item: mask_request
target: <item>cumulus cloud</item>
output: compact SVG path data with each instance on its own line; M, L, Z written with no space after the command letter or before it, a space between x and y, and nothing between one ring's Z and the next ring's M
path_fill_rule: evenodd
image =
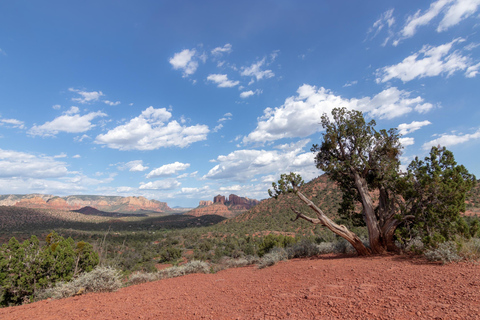
M221 129L223 128L223 124L217 124L219 125L215 126L213 130L211 131L216 132L217 132Z
M233 116L232 113L225 113L222 118L219 119L218 122L223 122L229 120L231 120L232 116Z
M143 165L143 161L141 160L135 160L119 165L118 168L120 170L127 170L127 169L131 172L141 172L146 170L150 167Z
M85 104L98 101L100 97L104 96L104 94L100 91L93 91L89 92L80 90L79 89L69 88L68 90L72 92L74 92L80 95L80 97L72 98L72 101L78 102L82 104Z
M218 57L221 56L225 53L231 53L232 51L232 45L228 43L222 47L218 47L214 48L211 52L211 54Z
M181 183L174 179L166 179L162 180L159 180L146 183L141 183L139 189L156 190L171 190L177 188L182 185L181 184Z
M210 74L207 78L207 80L211 81L217 84L218 87L224 88L229 87L233 87L239 84L239 81L234 81L228 80L228 78L226 74Z
M399 139L400 144L405 147L410 146L408 145L413 145L414 143L414 138L410 137L403 137Z
M422 149L429 150L432 146L436 146L438 145L448 147L467 142L471 140L480 139L480 129L474 133L470 134L443 134L438 138L427 142L423 144Z
M173 57L169 59L169 62L173 67L176 70L180 69L183 70L183 77L187 77L195 73L198 67L198 61L194 58L196 54L196 49L186 49L178 53L175 53Z
M420 129L424 126L432 124L431 123L431 122L427 120L423 121L414 121L409 124L405 123L403 123L399 125L398 126L399 133L402 135L405 135L411 133Z
M95 112L91 112L87 114L83 115L78 114L80 110L76 107L72 107L62 115L49 122L47 122L42 125L35 125L30 129L28 130L28 134L35 136L37 135L46 137L49 136L54 136L60 132L74 133L78 133L85 132L91 129L96 126L92 122L92 120L98 117L103 117L108 115L99 111Z
M189 126L181 125L175 120L169 121L172 116L172 114L164 108L156 109L151 106L142 112L139 116L132 119L126 123L108 131L107 133L98 135L94 141L98 144L103 144L113 149L126 150L153 150L164 147L186 147L195 142L205 140L210 129L205 125L199 125Z
M111 106L115 106L120 104L122 102L118 101L114 102L108 100L104 100L103 102L108 105Z
M240 97L243 99L245 99L252 96L256 94L258 95L262 93L262 90L258 89L254 91L250 90L246 91L240 93Z
M466 70L466 77L474 77L480 65L475 65L470 57L464 56L457 50L450 53L454 44L463 42L463 39L457 38L450 42L436 47L426 45L418 52L407 57L401 62L395 65L387 66L376 70L376 83L385 82L397 78L405 82L418 78L437 76L445 73L447 77L458 71Z
M146 178L153 178L169 176L178 173L179 171L183 171L189 168L191 164L187 163L174 162L174 163L164 165L151 171L151 172L147 174Z
M0 118L0 126L5 126L11 128L25 129L25 127L24 122L16 119L8 119Z
M416 34L418 28L429 24L437 17L443 15L443 16L436 29L437 32L445 31L473 14L477 11L480 4L480 0L438 0L431 3L430 7L425 11L418 10L415 14L408 16L405 25L400 33L400 38L395 41L394 45L398 44L400 40L412 37Z
M375 118L390 119L409 113L414 110L423 112L432 108L431 104L423 102L421 97L410 98L410 93L393 87L384 90L372 98L368 97L347 99L336 95L329 90L322 87L318 88L308 85L302 85L297 91L297 96L288 97L282 106L275 108L265 108L263 116L259 118L256 129L243 139L243 143L272 141L284 138L306 137L322 130L320 122L323 114L331 114L332 109L342 107L363 111Z
M68 172L66 163L55 160L55 158L41 155L35 155L27 153L0 149L0 178L55 178L64 177Z
M289 148L274 150L237 150L227 155L219 155L215 161L217 164L202 178L209 179L225 179L243 182L252 180L257 176L262 176L272 174L276 176L284 172L292 171L301 173L305 179L312 179L318 172L314 164L314 155L310 152L304 152L303 147L311 140L302 140Z
M258 81L264 78L266 79L271 78L275 76L274 72L271 70L262 70L262 66L265 64L266 60L264 57L263 59L255 63L248 67L242 67L242 71L239 73L243 76L246 76L253 77Z

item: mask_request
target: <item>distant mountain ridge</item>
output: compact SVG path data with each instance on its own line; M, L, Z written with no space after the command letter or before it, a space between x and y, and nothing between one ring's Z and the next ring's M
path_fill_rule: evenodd
M173 211L166 203L155 200L149 200L141 196L137 197L133 196L128 197L114 196L80 195L72 195L64 197L60 197L51 195L37 194L16 195L12 194L8 195L0 195L0 206L12 206L32 208L57 209L62 210L78 210L84 207L91 207L101 211L112 212L131 213L141 211L149 211L160 212Z

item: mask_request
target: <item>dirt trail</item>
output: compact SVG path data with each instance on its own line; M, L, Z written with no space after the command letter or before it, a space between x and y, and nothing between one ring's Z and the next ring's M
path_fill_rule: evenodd
M163 280L125 288L113 293L99 293L59 300L42 301L24 306L0 309L0 319L176 319L480 319L480 265L472 263L449 264L445 266L428 263L421 259L396 256L380 257L349 257L332 255L309 259L298 259L280 263L275 266L259 270L252 266L221 271L215 274L196 274L178 278Z

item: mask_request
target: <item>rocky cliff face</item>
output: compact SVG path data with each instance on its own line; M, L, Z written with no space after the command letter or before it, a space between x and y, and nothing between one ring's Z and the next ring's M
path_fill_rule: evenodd
M58 197L50 195L40 195L32 194L30 195L10 195L0 196L0 205L5 206L15 206L20 207L53 209L66 210L77 210L84 207L91 207L102 211L113 212L136 212L144 210L150 211L163 212L172 210L166 203L155 200L149 200L143 197L127 197L105 196L88 196L80 195L76 196Z
M199 207L183 214L188 215L190 215L198 217L200 216L209 215L218 215L223 217L230 218L235 216L235 213L229 210L228 207L223 204L219 203L215 203L208 206L203 207Z
M234 194L229 194L231 195L227 198L224 197L226 196L218 195L214 198L214 203L220 203L224 204L228 207L235 210L247 210L251 208L259 203L259 201L254 199L250 199L245 197L240 197Z
M200 200L199 205L200 207L212 205L213 203L213 201L207 200Z
M228 198L222 195L215 196L213 201L204 200L200 201L198 208L192 210L183 214L188 215L200 216L205 215L214 214L229 218L233 217L253 207L260 202L257 200L251 199L244 197L240 197L232 193Z

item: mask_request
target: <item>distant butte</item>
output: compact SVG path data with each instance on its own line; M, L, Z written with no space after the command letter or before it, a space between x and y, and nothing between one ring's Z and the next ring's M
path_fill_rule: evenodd
M218 195L214 197L213 201L207 200L201 200L198 207L190 211L183 213L186 215L198 216L209 215L218 215L223 217L230 218L237 216L239 214L244 212L257 205L260 201L254 199L250 199L245 197L240 197L234 194L230 194L228 198L222 195Z

